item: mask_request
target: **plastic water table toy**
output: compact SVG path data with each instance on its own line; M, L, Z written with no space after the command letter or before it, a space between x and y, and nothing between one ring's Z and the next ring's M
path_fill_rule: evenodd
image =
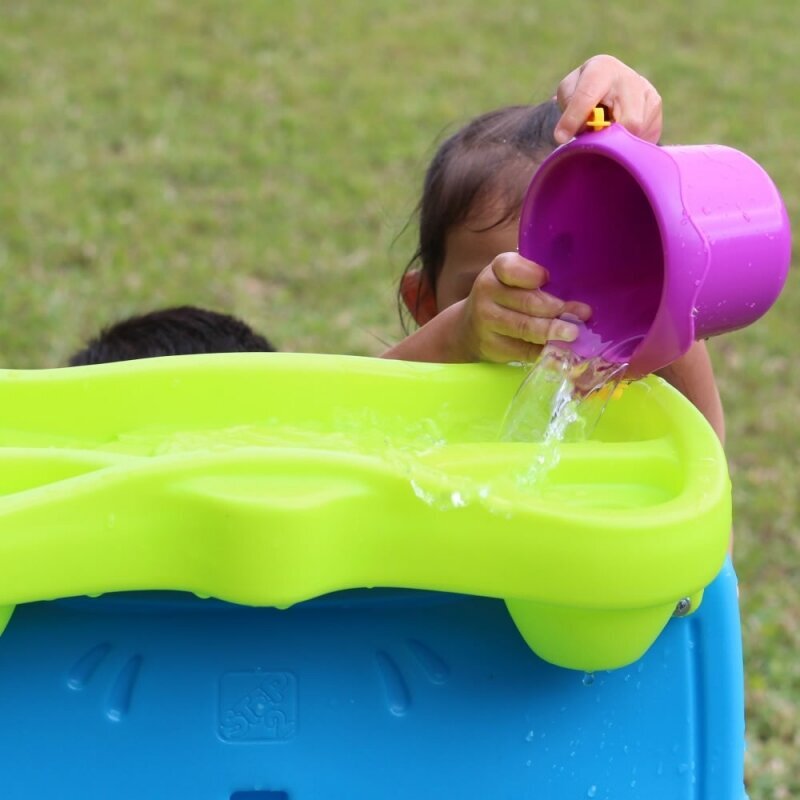
M684 597L695 603L722 566L730 529L730 487L720 446L709 426L665 386L654 382L632 385L609 412L592 441L561 445L560 460L539 492L516 482L535 461L538 445L498 442L498 425L519 378L519 370L386 364L381 361L276 355L261 364L248 356L116 365L94 370L9 373L0 396L12 429L3 436L0 514L0 603L7 618L16 603L123 590L178 589L242 604L285 607L335 591L365 587L395 587L466 593L503 599L530 648L552 663L580 670L613 669L637 660L655 639ZM419 408L434 410L420 425ZM73 414L53 414L52 408L75 409Z
M537 445L496 441L499 423L521 377L511 366L415 364L333 356L249 354L161 359L65 370L0 372L4 424L0 438L0 602L12 616L0 640L1 704L8 727L0 778L5 800L38 797L269 800L316 798L494 797L725 798L740 797L743 734L740 644L733 573L724 564L730 525L730 490L724 457L713 432L689 402L656 377L635 383L610 405L590 440L563 445L559 462L534 489L521 490L515 478L536 457Z

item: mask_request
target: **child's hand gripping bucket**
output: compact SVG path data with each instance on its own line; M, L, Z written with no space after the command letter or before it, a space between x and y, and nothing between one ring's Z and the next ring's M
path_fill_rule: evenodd
M579 300L591 304L594 313L572 348L586 358L604 350L609 361L629 362L632 374L643 375L663 367L683 355L695 340L746 326L762 316L776 300L786 279L790 258L790 229L785 207L773 182L760 166L738 150L718 145L660 147L644 142L616 124L600 132L583 134L558 149L544 161L531 182L520 216L519 252L550 271L549 292L565 300Z

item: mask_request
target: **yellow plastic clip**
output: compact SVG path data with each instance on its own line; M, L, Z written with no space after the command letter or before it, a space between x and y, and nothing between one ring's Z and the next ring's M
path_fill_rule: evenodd
M610 126L612 121L610 118L610 114L604 106L596 106L593 110L586 124L588 128L596 131Z

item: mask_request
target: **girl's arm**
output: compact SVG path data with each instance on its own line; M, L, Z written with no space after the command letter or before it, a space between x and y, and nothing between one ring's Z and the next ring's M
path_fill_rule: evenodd
M464 343L459 334L458 318L463 311L464 300L448 307L414 332L381 354L382 358L411 361L449 363L458 363L473 360L465 350Z
M550 340L573 341L580 331L574 323L559 318L566 312L584 321L590 317L591 309L582 302L565 302L541 290L549 276L545 269L514 252L500 253L478 274L467 297L448 306L436 313L417 331L384 353L382 357L414 361L435 361L445 363L483 361L506 363L514 361L531 362L537 358L544 343Z
M685 355L657 373L675 387L701 411L717 434L721 442L725 443L725 427L723 410L719 392L717 388L709 355L705 342L695 342Z

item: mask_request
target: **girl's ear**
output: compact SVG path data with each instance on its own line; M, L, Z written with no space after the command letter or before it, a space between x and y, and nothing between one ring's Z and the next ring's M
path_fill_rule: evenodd
M418 325L422 326L431 320L438 312L436 302L435 293L427 275L421 269L415 269L407 272L402 277L400 289L401 296L405 305Z

